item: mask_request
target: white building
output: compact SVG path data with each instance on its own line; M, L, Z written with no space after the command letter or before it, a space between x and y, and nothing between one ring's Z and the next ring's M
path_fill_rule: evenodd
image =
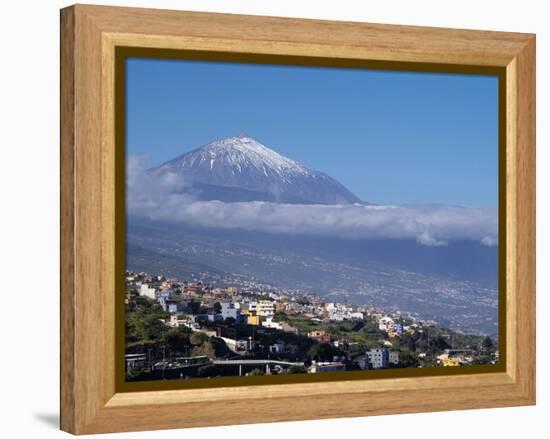
M283 329L282 324L278 322L274 322L272 316L269 316L260 324L265 327L270 328L281 330Z
M376 369L383 368L387 368L391 365L398 365L399 361L399 351L395 350L390 350L386 348L380 348L376 349L371 349L366 352L371 367Z
M154 288L150 288L148 284L143 283L140 288L139 293L140 296L144 296L154 300L156 299L156 291Z
M308 369L308 373L334 372L345 371L345 365L340 362L319 362L313 361L311 366Z
M250 302L249 307L249 312L253 313L258 316L267 317L273 316L275 312L275 307L274 302L267 300L263 300L256 302Z
M223 318L223 319L232 318L237 321L239 321L241 316L240 311L240 305L232 302L222 302L220 303L221 307L221 314Z
M368 356L369 362L372 368L376 369L383 368L387 368L389 361L389 354L387 349L383 348L376 349L371 349L366 352L366 356Z
M345 320L345 315L341 312L335 311L337 312L333 312L329 313L329 319L332 321L336 321L340 322Z
M385 316L379 319L379 328L380 330L389 332L390 331L395 327L395 323L392 318L388 316Z
M188 326L188 323L187 319L182 319L176 314L172 314L170 317L169 326L174 327L184 326Z
M253 339L247 339L239 340L226 337L217 337L223 340L228 348L232 351L236 353L241 355L251 350L253 350L256 344Z
M364 316L365 315L361 312L351 312L350 311L349 316L351 319L359 320L363 320Z

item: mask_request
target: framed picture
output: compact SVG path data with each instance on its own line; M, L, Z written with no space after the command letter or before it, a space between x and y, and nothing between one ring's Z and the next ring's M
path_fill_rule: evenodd
M61 428L76 434L535 404L535 36L524 34L78 5L61 10Z

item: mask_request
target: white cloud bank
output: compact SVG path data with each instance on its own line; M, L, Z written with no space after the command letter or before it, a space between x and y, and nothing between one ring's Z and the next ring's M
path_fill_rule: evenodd
M127 214L163 221L217 228L235 229L299 235L330 236L353 239L414 239L421 244L431 246L447 245L450 241L473 240L487 246L495 246L498 241L498 209L435 205L416 205L412 206L318 205L284 204L257 201L253 202L226 203L219 201L197 201L188 193L183 192L186 186L185 180L175 174L154 177L143 173L143 161L130 157L127 170Z

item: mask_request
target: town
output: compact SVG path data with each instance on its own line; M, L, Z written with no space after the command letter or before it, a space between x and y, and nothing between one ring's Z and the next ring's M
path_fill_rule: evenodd
M426 321L398 312L387 312L373 307L331 302L313 295L279 289L271 291L250 284L215 286L197 279L183 280L145 273L126 271L125 305L126 381L200 378L333 372L395 368L450 367L499 363L498 343L488 336L464 333L444 328L433 321Z

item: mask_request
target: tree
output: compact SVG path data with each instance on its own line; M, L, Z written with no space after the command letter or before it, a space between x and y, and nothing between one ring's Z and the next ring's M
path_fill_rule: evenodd
M213 309L216 314L220 314L222 310L222 307L220 302L215 302L213 305Z
M401 351L399 354L399 361L398 365L401 367L416 367L418 364L418 360L416 356L411 352L405 351Z
M446 350L444 349L448 349L451 347L447 341L440 335L435 340L435 345L439 351Z
M203 332L193 332L191 336L190 337L190 341L193 345L197 346L202 344L208 341L210 337L205 333Z
M133 305L133 309L127 310L125 319L126 335L125 333L127 343L151 341L160 341L168 330L164 322L169 316L159 305L145 298L138 298Z
M414 338L409 336L407 342L407 347L409 351L414 352L416 351L416 342Z
M492 339L488 336L484 338L484 339L482 342L482 347L485 351L489 351L494 347Z
M257 368L256 368L252 370L246 375L251 376L261 376L266 374L261 370L262 369Z
M182 326L176 328L172 328L168 330L164 337L164 341L170 351L175 354L188 352L191 345L189 337L191 332L190 329Z
M334 356L339 355L341 352L334 348L330 345L326 343L322 343L320 344L316 344L312 345L310 349L308 350L307 355L311 360L326 361L332 361Z
M275 312L274 319L276 321L281 321L288 322L289 319L286 313L280 310L279 310Z
M288 368L288 373L291 374L296 374L307 373L307 369L303 366L297 365L293 365Z
M216 358L217 357L222 357L227 355L231 353L230 349L227 346L223 339L217 337L213 337L209 340L214 349Z
M192 356L205 356L209 358L214 358L216 357L215 352L215 350L211 342L207 341L200 345L192 348L191 353Z
M200 310L200 302L196 301L193 299L191 299L187 304L189 311L190 314L198 314Z

